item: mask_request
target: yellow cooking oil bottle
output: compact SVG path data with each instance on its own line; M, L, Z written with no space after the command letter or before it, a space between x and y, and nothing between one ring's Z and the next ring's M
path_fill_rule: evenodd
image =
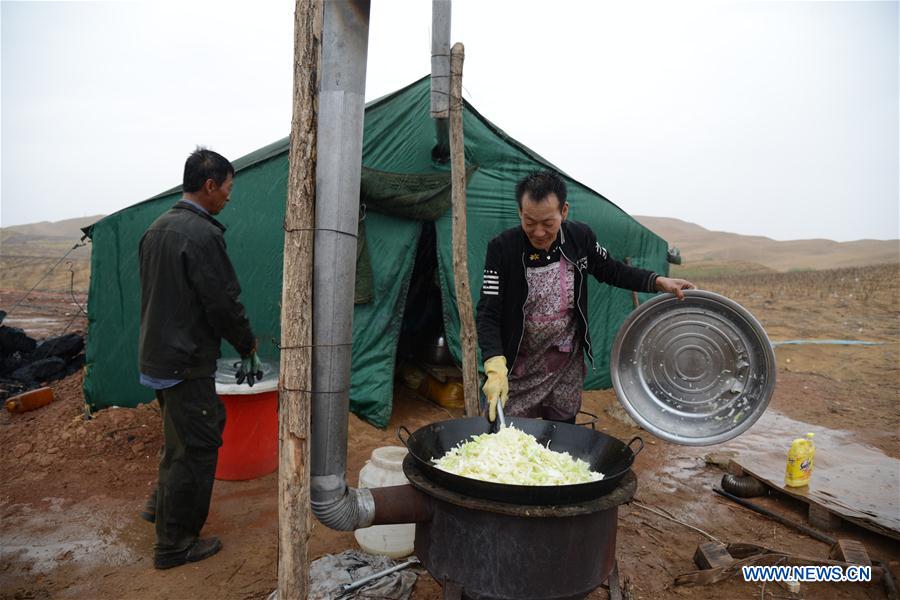
M788 454L785 476L785 485L791 487L802 487L808 485L812 475L815 446L813 442L814 433L807 433L804 438L797 438L792 441Z

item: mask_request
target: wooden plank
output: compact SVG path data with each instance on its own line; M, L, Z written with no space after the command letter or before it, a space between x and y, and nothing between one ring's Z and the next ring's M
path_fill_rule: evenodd
M727 550L736 560L730 566L702 570L686 573L676 576L674 582L675 586L686 585L705 585L725 580L740 572L741 567L752 565L773 565L802 566L815 565L849 567L850 563L836 560L790 554L752 544L740 543L736 543L727 545ZM886 575L885 568L875 564L872 568L872 582L880 582Z
M859 541L847 539L839 539L830 550L829 558L846 562L853 564L867 566L872 566L871 560L863 544Z
M897 519L886 513L878 514L867 514L852 506L852 501L845 496L843 500L837 497L831 498L821 496L821 488L819 493L814 495L804 488L793 488L779 484L762 475L759 467L750 468L747 461L743 461L739 458L736 462L746 475L750 475L776 490L790 496L807 504L815 504L818 509L824 510L846 521L893 539L900 540L900 524ZM864 488L866 484L862 482L855 483Z
M852 433L828 429L795 421L770 409L748 432L724 445L720 450L736 452L734 461L740 469L778 491L808 504L814 504L846 521L900 541L900 460L887 456L874 448L857 443ZM815 433L816 452L812 477L809 485L801 488L786 487L784 483L787 450L791 440L808 431Z
M808 506L808 518L810 525L823 531L832 532L840 528L842 520L839 516L832 513L822 506L811 500Z
M734 558L730 555L725 545L721 543L713 542L707 542L699 544L694 556L694 561L698 568L705 569L723 568L729 566L734 562Z

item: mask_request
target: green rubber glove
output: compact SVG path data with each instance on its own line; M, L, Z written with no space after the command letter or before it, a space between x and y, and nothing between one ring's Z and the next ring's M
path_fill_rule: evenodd
M236 380L239 385L246 380L247 384L252 387L255 381L261 380L263 376L262 367L262 363L254 350L249 356L242 357L241 364L236 374Z

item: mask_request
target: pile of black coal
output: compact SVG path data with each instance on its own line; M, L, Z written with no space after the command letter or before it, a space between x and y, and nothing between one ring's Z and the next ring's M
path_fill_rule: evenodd
M21 329L4 325L0 325L0 401L13 395L40 387L47 382L61 379L76 372L84 366L85 356L83 352L85 344L83 337L76 332L46 339L39 342L31 338ZM0 323L5 316L4 312L0 310Z

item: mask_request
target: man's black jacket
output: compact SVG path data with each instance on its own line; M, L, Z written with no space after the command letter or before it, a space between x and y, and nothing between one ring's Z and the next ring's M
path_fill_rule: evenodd
M187 203L179 202L155 221L142 237L139 250L141 289L141 319L139 356L140 372L152 377L171 379L188 379L211 376L215 371L222 336L229 341L241 355L251 354L255 341L244 307L239 300L241 289L226 250L224 235L225 227L215 219Z
M524 306L528 293L525 271L527 250L531 247L521 227L514 227L503 232L488 242L480 300L477 306L477 333L483 359L504 354L510 373L515 363L524 329ZM587 319L588 309L587 275L592 275L601 282L622 288L644 292L655 292L656 273L631 267L613 259L599 243L590 227L583 223L567 220L562 223L558 239L562 256L575 265L575 289L577 313L577 334L583 336L584 348L593 364L593 356Z

